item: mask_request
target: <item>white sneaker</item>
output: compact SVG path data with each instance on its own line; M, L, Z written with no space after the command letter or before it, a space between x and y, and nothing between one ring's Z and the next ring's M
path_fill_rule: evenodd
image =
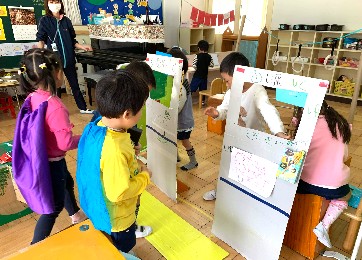
M72 224L77 224L84 221L84 220L88 219L88 218L82 210L79 210L78 212L71 216L70 217L72 221Z
M94 110L88 109L84 110L80 110L80 113L83 114L93 114Z
M145 237L151 234L152 232L152 228L149 226L145 226L137 225L136 232L135 230L136 238L140 238Z
M324 245L329 248L332 248L332 244L331 244L328 232L322 222L320 222L314 229L313 231L317 237L320 242Z
M216 190L213 190L209 191L205 193L204 192L203 199L207 201L211 201L216 199Z

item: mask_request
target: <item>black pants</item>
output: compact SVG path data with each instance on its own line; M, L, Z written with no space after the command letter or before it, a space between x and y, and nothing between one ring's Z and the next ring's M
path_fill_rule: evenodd
M56 219L59 215L61 211L65 208L70 216L74 214L79 211L79 208L76 201L74 193L74 181L67 168L65 159L54 162L49 162L50 167L50 171L52 182L52 186L54 198L55 208L55 212L50 214L42 214L38 221L35 228L34 235L33 239L31 243L32 244L36 243L44 239L49 236L54 225Z
M84 98L83 95L80 90L77 75L76 69L74 64L70 65L69 65L65 68L64 69L64 73L68 81L72 91L72 93L78 108L81 110L86 110L87 106ZM57 91L57 95L60 99L61 95L61 91L59 88Z

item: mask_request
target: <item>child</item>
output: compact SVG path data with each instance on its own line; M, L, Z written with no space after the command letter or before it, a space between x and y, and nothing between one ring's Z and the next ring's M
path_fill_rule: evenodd
M178 122L177 139L181 140L182 144L185 148L190 160L187 164L181 167L181 170L187 171L192 169L198 166L196 158L195 151L189 139L194 126L194 121L192 107L192 99L190 87L186 78L184 78L183 82L182 87L185 88L187 97L185 103L181 109L179 109L178 118ZM183 59L183 75L185 76L188 69L188 62L187 58L179 48L177 47L171 49L168 53L174 57Z
M87 125L81 138L78 151L77 179L80 201L96 229L104 231L111 235L112 240L117 249L127 253L136 245L136 216L135 212L138 198L150 182L151 172L143 165L139 167L136 157L134 148L127 130L136 124L142 115L142 108L149 95L149 90L147 85L144 81L128 71L121 70L109 73L98 82L96 89L96 98L99 112L103 116Z
M77 205L74 193L74 181L67 168L65 157L66 151L77 148L80 135L74 136L71 130L73 127L69 120L69 113L67 109L60 99L56 95L56 91L64 82L64 75L60 59L52 51L44 49L31 49L26 53L21 62L22 66L19 72L20 76L20 86L24 92L31 93L28 97L30 101L32 116L36 115L43 108L46 101L47 103L45 118L41 119L44 124L44 129L38 129L39 133L44 130L47 157L44 158L49 162L44 162L43 166L49 165L50 180L54 202L54 209L48 214L42 214L37 222L31 244L37 243L49 236L56 220L63 208L65 207L73 223L79 223L87 218ZM38 142L28 146L21 147L25 153L35 153L41 148L42 144ZM22 121L20 112L16 127L18 128L27 123ZM18 169L18 161L14 152L14 169ZM43 172L47 169L43 167ZM30 119L25 117L24 120ZM24 163L19 161L20 164Z
M146 62L142 61L133 61L125 67L125 71L126 70L132 73L137 76L141 77L145 82L150 90L156 88L156 81L153 72L151 68ZM149 226L137 225L136 223L136 238L140 238L145 237L152 233L152 228ZM135 144L134 143L135 153L137 155L138 155L141 149L141 145L139 143ZM95 109L93 119L92 117L91 122L95 121L97 118L101 116L101 115L97 109L96 111ZM139 198L136 207L136 218L137 218L139 210L140 204L140 196Z
M198 48L199 52L195 57L193 61L193 66L196 70L192 79L190 86L192 92L196 92L199 88L199 91L206 90L207 88L208 67L213 67L214 65L212 57L207 53L208 51L209 46L208 42L204 40L200 40L198 43ZM205 96L203 96L203 100L202 103L204 106L205 102Z
M290 137L284 134L284 129L283 122L280 120L279 113L276 109L270 102L266 91L262 85L245 82L241 99L240 110L238 124L241 126L261 131L265 131L264 126L264 121L266 122L272 134L284 138L289 139ZM232 84L234 69L236 65L249 66L249 61L242 53L236 52L232 52L224 58L220 65L220 73L228 88L221 105L216 108L212 107L206 108L204 114L212 117L217 120L223 120L226 118L230 99L230 89ZM212 200L216 199L216 190L211 190L213 191L206 192L203 197L206 200Z
M332 224L348 206L348 201L351 194L348 182L350 174L350 169L344 162L348 156L348 149L347 145L351 138L351 131L347 120L331 107L324 101L322 105L320 113L305 161L298 187L297 192L304 194L313 194L321 196L331 201L330 202L323 220L315 227L313 231L321 243L330 248L332 247L328 233L329 228Z

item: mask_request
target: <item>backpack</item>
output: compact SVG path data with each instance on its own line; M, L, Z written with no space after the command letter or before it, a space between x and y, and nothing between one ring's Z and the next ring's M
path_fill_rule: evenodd
M38 108L32 111L31 106L31 95L25 101L19 112L16 124L13 143L12 158L13 177L19 189L30 209L39 214L49 214L55 211L52 183L48 158L46 147L45 132L45 116L48 105L48 100L40 104Z

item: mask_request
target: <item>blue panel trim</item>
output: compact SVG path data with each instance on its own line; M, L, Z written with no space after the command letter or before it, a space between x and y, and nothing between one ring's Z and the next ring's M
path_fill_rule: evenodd
M154 132L158 135L165 140L169 142L177 147L177 143L174 142L168 138L164 135L163 135L160 133L155 129L148 125L146 125L146 128L148 128Z
M290 215L286 212L279 208L264 200L249 192L236 185L222 177L220 177L220 180L233 187L247 195L252 198L262 203L279 212L289 218L290 218Z

